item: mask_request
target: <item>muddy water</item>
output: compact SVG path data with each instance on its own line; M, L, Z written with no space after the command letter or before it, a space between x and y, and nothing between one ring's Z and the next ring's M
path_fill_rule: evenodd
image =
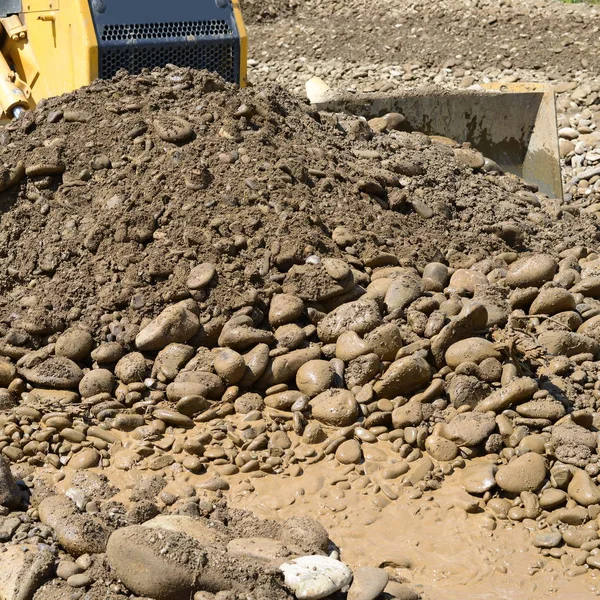
M399 490L399 499L386 501L381 493L373 494L373 490L359 489L351 483L345 469L332 462L308 466L301 477L283 479L269 477L251 480L252 490L242 490L233 485L229 497L232 506L249 509L262 517L312 516L318 518L328 530L331 538L339 546L342 560L353 566L385 566L396 581L407 582L429 600L487 600L555 598L581 600L600 597L600 578L593 569L580 576L567 577L565 566L557 559L542 557L530 543L531 531L524 525L498 521L495 530L489 530L491 521L484 513L468 515L459 505L464 494L457 476L450 477L439 490L418 499L410 499L408 491Z
M493 519L477 507L461 486L461 470L445 479L440 489L420 495L416 488L403 486L399 480L384 480L381 471L396 459L391 455L389 442L371 445L373 460L361 465L341 465L331 456L315 464L305 464L278 476L255 473L226 476L230 489L224 493L231 507L251 510L257 517L282 519L292 516L310 516L319 520L328 530L330 537L340 550L341 559L354 568L361 566L382 566L388 570L393 580L408 584L427 600L464 600L547 599L584 600L600 597L600 573L592 568L577 577L569 573L572 563L541 555L531 543L535 522L514 523ZM175 464L163 470L150 471L133 468L127 472L110 467L101 471L120 491L112 500L128 503L130 491L142 478L151 474L164 475L169 482L165 490L179 496L188 495L184 490L221 475L221 467L212 466L205 475L193 475ZM70 486L73 473L68 466L62 470L66 477L56 486L64 493ZM198 494L209 499L218 497L217 493L198 489Z

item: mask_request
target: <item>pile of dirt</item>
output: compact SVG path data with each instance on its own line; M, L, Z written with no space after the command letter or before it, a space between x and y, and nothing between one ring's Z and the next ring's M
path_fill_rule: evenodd
M600 498L597 432L600 341L600 263L597 228L586 212L543 195L467 146L402 130L403 116L395 113L371 120L319 113L277 88L240 90L207 73L170 68L100 83L43 104L4 130L0 259L2 319L0 345L0 474L4 491L0 534L32 594L42 583L29 570L51 574L56 552L67 562L49 588L91 588L109 583L115 600L129 591L161 600L195 592L198 599L240 598L247 579L268 598L287 597L294 586L258 569L254 552L282 542L286 558L326 547L327 537L319 527L259 525L231 514L209 534L197 521L232 485L240 495L254 490L252 479L298 477L323 460L344 468L345 489L371 495L375 507L435 493L450 474L460 478L464 511L485 511L490 530L502 521L534 523L531 543L545 555L598 569L596 516ZM391 566L384 574L371 572L366 600L375 600L393 574L396 585L406 582ZM232 545L243 557L230 562L230 543L258 528L271 542ZM192 518L178 525L147 525L160 512ZM23 558L18 543L39 544L35 563ZM340 577L335 592L349 584L347 567L334 563ZM23 483L16 487L5 460Z
M168 70L103 82L46 103L3 132L2 156L6 189L3 194L0 239L0 290L5 342L25 346L80 321L101 338L131 342L143 317L155 315L165 304L192 296L200 301L203 320L232 311L277 290L289 269L313 255L347 258L358 270L397 263L422 267L430 260L448 260L457 265L465 254L480 259L500 249L541 250L591 242L598 238L596 228L575 209L533 194L528 186L512 176L500 176L478 153L449 147L422 135L391 131L375 133L360 120L319 115L278 88L239 91L210 75L183 70ZM217 271L210 294L192 293L186 284L190 271L200 261L214 264ZM332 236L338 227L352 232L346 242L336 243ZM113 313L123 323L109 328Z

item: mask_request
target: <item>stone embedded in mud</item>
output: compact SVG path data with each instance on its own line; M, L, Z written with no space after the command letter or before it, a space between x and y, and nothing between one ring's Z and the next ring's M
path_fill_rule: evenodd
M430 381L432 374L431 368L425 359L419 356L408 356L392 363L383 376L381 380L377 381L374 386L374 390L382 397L392 398L396 396L408 394L426 386Z
M581 469L574 469L573 476L568 486L567 493L568 491L569 496L579 504L586 507L591 505L600 503L600 489L594 482L586 471Z
M51 356L37 365L31 368L20 368L20 374L33 384L54 389L76 389L83 377L83 372L77 364L68 358L60 356Z
M445 354L445 358L446 362L451 368L455 368L463 362L473 362L477 364L488 358L501 358L500 354L495 348L493 343L483 338L474 337L456 342L449 347Z
M5 600L31 600L36 592L45 581L51 578L54 568L55 557L51 551L41 545L37 546L32 544L20 544L16 545L8 545L3 549L0 573L0 599Z
M348 390L340 389L330 389L318 395L310 401L312 417L323 424L342 427L350 425L354 423L358 415L358 406L354 394Z
M280 569L284 576L284 583L294 594L300 600L317 600L327 597L348 585L352 580L352 572L347 565L337 560L322 556L303 556L281 565Z
M599 342L585 335L568 331L543 331L537 335L538 342L544 347L549 354L556 355L564 355L569 357L579 354L590 353L596 356L600 348Z
M86 513L80 513L73 502L63 495L54 495L43 499L38 508L40 521L54 530L54 535L61 546L73 556L79 556L83 554L94 554L104 552L111 531L101 520Z
M576 304L575 299L572 293L562 288L547 288L541 290L529 309L529 314L546 314L553 315L565 311L570 311L575 310Z
M191 270L186 283L187 287L192 290L197 290L205 288L212 280L216 273L215 266L211 263L203 263L196 266Z
M353 571L353 580L350 588L348 592L347 600L373 600L379 596L385 588L389 580L389 574L383 569L371 567L359 567Z
M74 361L83 361L88 357L93 347L93 338L89 332L80 328L74 327L63 332L56 341L55 352L56 356L63 356Z
M10 465L4 456L0 456L0 505L7 508L12 509L16 508L20 505L22 498L20 490L15 481L10 469Z
M466 467L461 474L461 480L467 492L473 494L481 495L490 490L496 487L495 475L498 469L496 465L490 462L485 462Z
M506 278L507 283L512 287L539 287L546 282L551 280L557 272L558 266L556 259L546 254L532 254L532 255L521 258L512 263L509 267Z
M538 389L538 385L535 380L527 377L523 377L509 382L508 384L496 391L476 405L475 411L483 413L490 411L498 413L506 409L515 403L522 402L531 398Z
M157 600L180 600L184 598L190 598L198 587L198 580L206 560L206 554L203 544L182 532L163 529L158 530L147 526L134 525L117 530L111 535L106 550L107 558L119 579L135 594Z
M197 315L187 308L184 303L174 305L170 306L163 310L158 317L140 331L135 340L136 346L140 351L160 350L171 343L182 343L186 342L198 332L200 325Z
M317 332L321 340L325 343L331 343L336 342L340 335L347 331L353 331L360 335L363 335L371 331L381 324L381 314L378 304L373 300L367 298L344 304L327 314L317 325Z
M300 391L310 397L313 397L330 388L333 382L334 374L330 362L323 360L312 360L303 364L298 370L296 374L296 385Z
M536 491L540 488L546 477L547 471L546 463L543 457L538 454L530 452L515 458L506 465L500 466L495 476L496 482L501 489L510 493L518 494L524 491Z
M496 424L494 417L488 413L473 413L464 413L456 415L452 420L441 428L441 435L459 445L469 447L476 446L485 440L494 431Z

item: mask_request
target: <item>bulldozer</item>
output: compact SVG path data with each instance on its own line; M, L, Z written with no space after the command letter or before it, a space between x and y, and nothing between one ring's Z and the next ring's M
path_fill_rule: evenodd
M60 95L89 84L97 78L109 79L122 68L135 75L143 70L172 64L217 72L227 81L247 86L247 36L238 0L104 0L0 0L0 119L11 119L34 107L42 99ZM552 197L562 197L562 188L554 94L550 88L537 84L497 84L474 90L451 91L439 89L404 90L393 94L364 94L337 92L315 81L308 83L310 100L317 110L344 112L369 118L396 111L405 115L407 128L432 135L446 136L460 143L468 143L495 161L504 170L518 175Z
M169 64L217 72L226 80L244 86L246 82L247 37L238 0L92 0L0 0L1 53L0 58L0 115L3 119L17 117L25 110L33 108L41 99L60 95L89 84L97 78L110 79L122 68L132 73Z

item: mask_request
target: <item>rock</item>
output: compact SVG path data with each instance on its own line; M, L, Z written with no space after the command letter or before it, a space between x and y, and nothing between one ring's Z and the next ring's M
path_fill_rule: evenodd
M347 389L351 389L355 386L361 386L365 385L375 378L380 369L380 359L375 353L361 356L349 362L344 371L344 377Z
M405 395L424 387L428 384L431 378L432 372L431 368L425 359L419 356L407 356L392 363L381 379L375 383L374 389L380 397L392 398L401 395Z
M554 488L548 488L541 493L539 500L540 507L544 510L553 510L562 506L567 502L568 498L567 494L562 490Z
M558 263L554 258L546 254L532 254L529 256L518 259L509 266L506 278L506 282L512 287L539 287L548 281L552 280L558 269Z
M17 370L15 366L7 360L0 358L0 387L8 387L13 380L17 374Z
M421 402L417 399L412 399L406 404L395 409L392 413L392 423L396 429L402 429L409 426L413 427L419 425L423 420L423 411Z
M8 461L2 456L0 456L0 505L10 509L15 509L20 505L22 498L20 490L15 481L12 475Z
M285 586L292 591L298 600L316 600L327 597L346 586L352 581L352 572L343 562L324 556L303 556L283 564L279 568L283 574Z
M295 378L300 367L306 363L313 360L319 359L321 355L321 349L317 346L310 347L296 350L275 358L270 363L257 384L260 387L267 388L282 383L287 383Z
M485 440L494 431L496 424L494 416L488 413L473 413L464 413L456 415L451 421L442 427L443 437L451 440L460 446L465 446L469 447L476 446Z
M299 297L289 294L276 294L271 300L268 318L272 327L278 327L296 321L301 318L305 311L304 301Z
M518 414L524 417L538 419L547 419L552 421L556 421L565 416L566 410L564 406L561 402L550 397L534 400L517 405L515 408Z
M153 121L154 129L161 140L174 144L182 144L191 140L194 136L194 132L191 124L183 118L170 114L164 113ZM66 112L65 117L66 120Z
M241 351L249 347L259 344L269 344L273 342L275 338L272 332L253 327L253 320L249 317L240 316L232 319L225 324L218 340L218 345Z
M89 332L80 328L75 327L67 330L58 337L55 348L55 354L58 356L63 356L74 361L83 361L88 357L93 347L93 338Z
M243 378L240 384L244 387L249 387L260 378L265 371L269 363L269 346L263 343L256 346L243 356L246 366L246 370Z
M362 339L360 337L355 331L348 331L341 334L336 341L336 350L335 354L338 359L348 362L364 355L372 353L372 350L370 344Z
M490 462L485 462L466 467L462 472L461 480L465 489L468 493L480 495L496 487L495 475L498 469L496 465Z
M325 343L331 343L336 342L339 336L346 331L353 331L360 335L363 335L375 329L381 322L381 316L379 308L375 300L369 299L362 299L356 301L347 303L340 306L329 313L318 323L317 332L320 339Z
M280 541L268 538L256 537L240 538L231 540L227 545L227 551L229 555L236 556L245 557L263 562L269 564L273 564L277 562L282 562L285 557L289 556L290 550Z
M469 269L457 269L453 274L450 279L448 286L450 290L462 295L467 294L472 296L475 291L476 286L481 285L487 286L489 282L486 276L480 271Z
M575 309L576 303L573 294L562 288L543 288L531 305L529 312L530 315L539 314L546 314L553 315L565 311L571 311Z
M311 398L323 392L331 387L333 383L334 375L333 371L329 362L322 360L312 360L303 364L298 370L296 374L296 385L301 392Z
M228 347L227 349L222 349L215 353L214 366L216 373L223 378L229 385L233 385L239 382L245 374L246 370L246 364L242 355Z
M100 345L90 353L92 360L100 364L115 363L125 354L125 350L122 345L116 342L108 342Z
M407 269L401 274L394 278L387 291L384 301L388 312L398 309L404 309L420 296L422 292L422 282L417 272L411 269Z
M98 466L101 457L97 450L93 448L85 448L73 456L69 461L68 466L75 470L92 468Z
M43 583L52 577L54 566L54 556L48 548L31 544L22 543L6 546L2 554L2 568L0 572L0 599L5 600L31 600Z
M454 460L457 456L459 451L458 446L452 441L436 435L430 435L425 442L425 448L429 455L436 460L439 461L445 462Z
M373 600L381 594L387 585L389 578L388 573L383 569L368 567L359 567L353 571L353 580L347 596L347 600Z
M138 525L120 528L111 535L106 549L107 557L118 578L133 592L137 595L158 600L178 600L190 598L199 586L200 575L206 562L205 546L195 539L181 532L160 528L160 536L155 528ZM164 547L168 548L168 552L160 552Z
M147 366L146 360L142 354L138 352L134 352L127 354L118 361L115 367L115 374L120 381L126 385L138 382L143 382L146 376Z
M79 392L83 398L88 398L101 393L107 393L111 394L114 388L115 380L113 373L106 369L94 369L85 374L79 384Z
M534 537L533 542L533 546L539 548L554 548L559 546L562 542L562 537L560 531L556 531L552 532L543 532L537 533Z
M351 391L340 389L330 389L318 395L310 401L312 417L323 424L341 427L347 426L353 424L358 416L358 405L354 396Z
M488 311L482 303L472 302L464 307L459 314L450 321L431 341L431 351L437 366L440 367L444 365L445 359L445 352L451 345L465 338L472 337L473 333L483 330L486 327L488 319Z
M491 394L492 390L491 386L474 376L460 375L456 375L450 382L447 388L448 397L455 408L466 405L473 408L479 403Z
M73 502L63 495L53 495L42 500L38 507L40 522L54 529L54 534L60 545L73 556L79 556L83 554L92 554L101 553L105 551L110 531L103 522L87 513L80 513Z
M482 154L476 150L469 148L453 148L453 151L455 158L459 164L474 169L480 169L485 165L485 160Z
M396 324L390 323L376 328L365 336L365 341L376 355L383 361L393 361L398 351L403 345L400 328Z
M44 387L55 389L76 389L83 377L83 372L76 363L66 357L56 356L51 356L32 368L20 368L20 374L31 383Z
M156 418L161 420L169 426L189 429L194 427L194 423L191 418L177 411L164 408L161 408L154 410L153 415Z
M483 338L472 337L454 343L448 349L445 354L445 358L447 365L454 369L463 362L473 362L477 364L488 358L501 358L500 354L495 348L493 343Z
M490 411L499 413L516 403L530 399L538 389L538 385L536 381L527 377L524 377L513 380L503 387L493 393L475 407L475 411L483 413Z
M171 343L185 343L190 339L198 332L200 325L197 315L187 308L185 302L167 307L161 312L158 317L140 331L135 340L136 346L140 351L160 350Z
M290 517L285 520L282 525L279 538L288 545L298 547L304 552L313 554L327 551L329 546L329 537L326 529L317 521L309 517Z
M187 345L174 343L168 345L157 354L152 370L152 378L158 377L164 381L170 381L176 378L181 369L191 361L195 353L194 347Z
M305 396L301 391L293 390L288 390L266 396L264 400L265 405L278 410L283 410L287 411L291 410L293 405L300 400L303 400L305 404L308 404L308 396Z
M586 507L591 505L600 503L600 489L594 482L586 471L582 469L573 469L573 476L568 486L567 491L568 495L579 504Z
M353 439L344 441L337 449L335 455L336 459L342 464L357 464L362 460L362 455L360 443L356 440Z
M538 454L530 452L515 458L506 465L500 466L495 476L496 482L501 489L510 493L518 494L524 491L537 491L541 486L546 478L547 470L544 458Z
M427 264L423 270L422 281L423 291L442 292L446 286L449 280L449 276L448 267L442 263L433 262Z
M567 331L541 331L537 337L538 341L546 350L551 355L557 355L573 356L579 354L590 353L596 356L600 347L597 341L585 335L580 334Z
M204 288L209 285L216 273L216 267L211 263L203 263L192 268L186 282L187 287L192 290L199 290Z

